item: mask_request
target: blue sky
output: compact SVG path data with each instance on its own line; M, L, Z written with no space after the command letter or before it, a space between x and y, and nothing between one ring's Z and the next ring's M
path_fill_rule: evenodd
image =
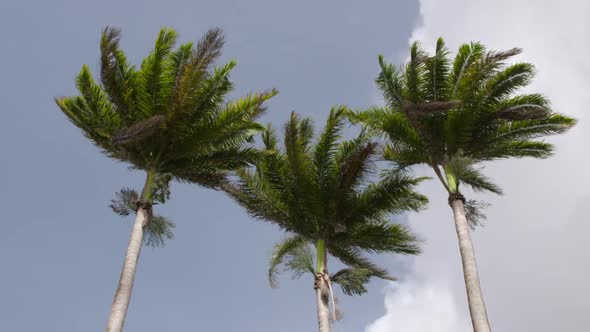
M227 42L223 59L239 61L232 75L237 87L234 96L274 87L280 89L263 120L281 126L293 109L322 123L332 104L366 107L380 102L373 80L378 71L377 54L382 53L397 64L407 56L409 41L418 39L431 49L437 37L443 36L452 52L462 43L477 40L494 49L525 48L520 60L536 64L538 74L529 91L547 94L555 110L579 118L579 125L566 135L548 139L556 145L556 156L544 161L504 161L487 165L485 171L506 191L503 197L466 195L491 202L485 227L473 233L483 291L494 331L579 332L586 326L590 288L590 222L590 172L588 112L590 101L590 44L590 2L582 0L494 0L344 1L100 1L0 1L0 115L0 205L2 213L0 245L0 329L8 331L104 331L133 221L112 214L107 203L122 186L141 187L144 176L102 156L61 113L52 101L57 96L74 94L74 77L85 62L96 74L99 62L98 43L101 29L108 24L123 28L122 46L135 64L148 53L161 26L175 27L182 42L197 40L210 26L224 28ZM273 244L282 236L273 226L252 220L223 194L174 183L172 199L157 210L177 223L176 236L165 249L143 249L125 331L312 331L316 328L315 301L311 278L292 281L285 274L278 289L269 288L266 278L267 263ZM376 258L403 279L396 285L374 280L366 297L339 297L344 319L333 327L335 332L468 332L468 314L455 235L444 191L433 181L419 188L432 199L427 212L397 218L408 223L426 240L423 254L416 259Z
M0 320L5 331L103 331L122 264L132 220L119 218L108 209L108 202L122 186L140 187L144 176L102 156L62 114L52 101L55 96L74 94L74 77L85 62L96 74L99 62L98 43L101 30L106 24L122 27L122 47L136 64L151 48L160 27L171 26L179 32L181 41L197 40L209 27L223 27L227 41L223 59L236 59L239 63L232 76L237 86L234 96L274 87L280 90L263 120L281 125L292 110L316 119L320 125L332 104L366 107L374 102L373 80L377 70L377 53L392 54L404 50L418 14L417 4L398 5L389 1L348 2L336 1L301 1L280 3L276 1L149 1L141 2L97 1L18 1L0 3L0 25L4 41L0 80L0 108L4 117L0 124L2 163L0 200L4 209L0 242ZM311 278L293 281L285 274L278 290L269 289L266 278L267 261L273 244L282 236L273 226L253 221L223 194L174 183L171 201L157 210L177 223L176 237L165 249L143 249L125 331L291 331L312 330L316 327L314 293ZM383 282L372 282L368 297L339 297L346 319L335 328L341 331L358 331L383 313ZM383 263L400 272L391 258L380 258Z

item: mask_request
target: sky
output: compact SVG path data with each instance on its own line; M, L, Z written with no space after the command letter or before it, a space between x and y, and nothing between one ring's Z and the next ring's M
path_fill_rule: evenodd
M488 164L484 172L505 190L505 196L473 195L491 203L485 227L477 230L473 236L481 282L492 327L496 331L582 331L589 311L590 286L587 281L590 276L590 226L588 215L590 203L590 156L587 145L590 140L587 106L590 101L590 65L588 61L590 30L590 1L460 0L438 1L421 0L419 8L421 22L413 28L410 41L418 40L432 50L439 35L444 38L451 50L456 50L461 43L479 40L492 49L507 49L517 46L525 50L518 60L530 62L536 66L537 76L527 91L543 93L552 100L552 109L578 118L579 124L565 135L547 140L556 144L556 156L547 160L531 160L505 161ZM422 190L430 195L431 201L428 212L410 216L409 221L416 231L429 239L424 254L416 260L406 281L389 289L384 302L388 312L370 325L366 332L460 332L469 331L467 306L458 253L448 205L440 187L430 181Z
M238 65L231 76L236 85L235 97L276 86L281 93L271 101L263 121L281 125L293 109L322 123L331 105L344 104L357 109L381 103L373 81L378 71L377 54L385 54L390 61L400 63L407 57L409 42L418 39L429 49L441 35L453 51L463 42L477 40L494 49L525 48L521 60L537 65L538 76L530 90L547 94L555 110L577 117L581 123L565 136L549 139L557 145L555 158L541 161L520 160L489 164L485 171L507 192L503 197L477 196L490 202L487 225L473 234L483 290L494 331L579 331L589 311L590 244L587 212L590 201L590 158L584 146L590 137L585 107L590 101L590 66L586 60L590 51L590 5L583 1L466 0L430 1L249 1L26 1L0 2L0 33L4 42L0 55L0 165L0 198L3 214L0 236L0 322L6 331L102 331L105 325L120 272L132 222L112 214L107 203L122 186L141 187L144 175L101 155L60 112L53 102L53 97L74 94L74 77L85 62L97 74L99 60L98 45L101 29L108 24L122 27L122 46L136 65L149 51L161 26L175 27L182 42L197 40L209 27L222 27L227 40L223 61L236 58ZM174 183L171 201L156 209L177 223L175 237L166 248L142 250L132 299L125 326L125 331L308 331L316 329L315 300L311 277L293 280L283 275L278 289L269 288L266 278L267 263L273 244L283 236L271 225L252 220L222 193ZM333 326L335 332L457 332L468 331L468 314L451 214L441 187L430 181L419 189L432 198L429 210L394 219L408 222L426 241L423 255L417 258L380 257L376 259L401 278L399 284L373 280L365 297L338 296L344 319Z

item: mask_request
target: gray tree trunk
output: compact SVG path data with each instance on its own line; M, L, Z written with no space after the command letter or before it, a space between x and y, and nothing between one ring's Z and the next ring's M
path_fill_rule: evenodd
M329 298L329 291L328 286L324 279L322 278L316 290L317 304L318 320L319 328L319 332L330 332L330 321Z
M130 238L123 267L118 286L115 294L107 327L107 332L121 332L123 328L126 314L128 309L136 271L137 264L141 250L143 235L143 229L147 222L148 217L147 212L143 207L140 207L137 212L135 221Z
M486 309L480 284L473 244L470 235L470 230L466 216L463 201L460 199L455 199L450 202L452 207L462 262L465 283L467 294L470 313L474 332L491 332Z

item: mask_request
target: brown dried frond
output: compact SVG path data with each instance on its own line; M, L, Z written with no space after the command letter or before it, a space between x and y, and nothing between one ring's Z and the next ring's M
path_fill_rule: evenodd
M202 39L198 43L194 59L196 63L196 67L201 70L205 70L221 55L224 42L224 38L222 30L219 28L213 28L208 31Z
M414 103L405 103L403 106L403 110L409 115L426 115L436 113L442 113L458 107L463 103L458 100L453 100L451 101L440 101L421 103L416 104Z
M521 48L513 48L505 51L491 51L487 53L485 59L488 61L493 62L497 62L502 61L519 54L523 52Z
M128 127L124 127L112 136L111 141L114 145L126 144L137 141L150 135L154 133L158 129L166 117L162 115L157 115L136 123Z

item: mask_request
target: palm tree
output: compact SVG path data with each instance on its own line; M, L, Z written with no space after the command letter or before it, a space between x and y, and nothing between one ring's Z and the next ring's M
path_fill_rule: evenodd
M177 37L175 30L167 28L161 30L156 40L154 50L143 60L139 69L129 63L119 46L120 30L106 27L102 33L100 45L101 58L100 83L95 82L86 64L75 80L80 96L57 98L56 103L72 123L81 129L86 136L109 157L127 164L133 169L143 170L147 173L145 184L136 204L136 216L122 272L114 299L107 331L121 331L129 303L144 230L153 219L151 211L154 200L154 185L160 176L172 175L178 180L192 182L208 188L217 188L226 177L226 173L256 160L258 152L246 145L257 131L264 128L253 121L265 111L264 102L276 94L275 90L262 93L254 93L235 101L224 102L233 85L228 75L235 65L234 61L212 69L213 62L220 56L224 42L221 30L215 29L208 31L195 47L192 43L186 43L173 50Z
M402 167L421 164L431 167L449 195L449 204L452 208L459 244L472 323L475 332L489 332L490 328L480 285L473 246L470 236L469 223L483 215L476 208L482 205L476 201L465 201L459 186L463 185L477 191L489 191L500 195L502 190L481 173L478 164L498 159L527 157L546 158L552 154L552 145L536 139L546 136L563 133L575 124L575 120L566 116L552 112L547 98L539 94L516 93L530 83L534 75L534 67L528 63L506 64L507 60L522 52L516 48L502 52L488 51L479 43L463 44L452 63L443 40L439 38L434 55L427 55L416 42L412 45L410 60L404 67L397 68L387 63L379 56L381 71L376 80L386 102L386 107L375 107L352 116L353 122L360 122L385 137L389 141L383 151L385 158Z
M313 275L317 298L319 330L325 332L330 330L329 298L332 291L331 282L340 284L345 295L362 294L366 292L364 285L372 277L394 280L387 272L364 257L362 252L384 253L419 254L416 237L402 225L388 223L388 214L419 210L428 201L425 197L416 193L413 189L422 179L413 178L403 172L389 172L376 184L369 183L370 176L374 174L377 145L362 134L355 139L338 143L347 110L344 106L331 109L326 126L315 145L311 144L313 137L313 123L308 119L300 119L294 112L285 127L284 149L279 150L274 130L269 126L263 137L265 156L254 169L242 169L238 174L239 180L225 187L226 191L254 217L277 225L290 235L276 246L270 262L269 279L272 287L276 284L276 274L281 263L292 270L297 277L307 272ZM347 267L331 275L328 274L328 255L338 258Z

